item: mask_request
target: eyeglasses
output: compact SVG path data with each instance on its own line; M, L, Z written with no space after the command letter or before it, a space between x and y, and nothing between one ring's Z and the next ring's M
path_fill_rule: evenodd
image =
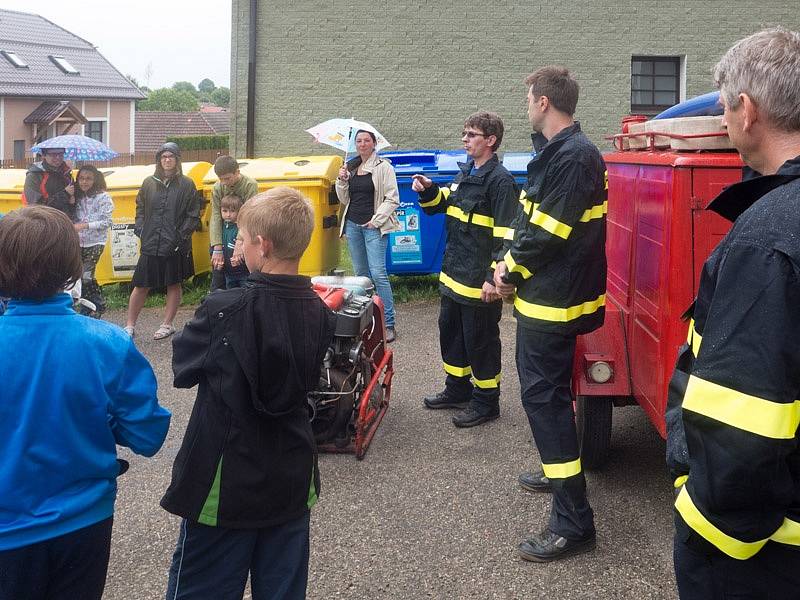
M462 137L466 137L470 139L471 139L477 136L486 137L486 134L481 133L472 131L462 131Z

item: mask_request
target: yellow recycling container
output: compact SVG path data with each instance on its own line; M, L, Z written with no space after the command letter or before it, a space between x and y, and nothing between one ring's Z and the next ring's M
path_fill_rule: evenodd
M134 232L136 198L143 181L154 174L155 164L100 169L105 175L108 191L114 202L113 222L108 243L97 264L96 279L102 285L118 282L126 282L131 280L139 257L139 241ZM201 214L201 230L194 233L192 245L195 274L210 271L208 224L209 206L204 204ZM209 162L188 162L182 164L183 174L191 178L202 193L203 180L211 166Z
M0 214L5 214L22 206L21 198L23 191L27 170L25 169L0 169Z
M328 273L339 265L339 248L338 201L335 194L334 184L344 160L339 156L295 156L290 157L247 159L238 160L241 173L257 181L259 192L280 186L287 186L300 191L311 201L315 215L315 222L310 243L300 262L299 270L302 275L313 276ZM214 170L210 169L204 181L204 192L210 204L211 195L214 185L218 180Z

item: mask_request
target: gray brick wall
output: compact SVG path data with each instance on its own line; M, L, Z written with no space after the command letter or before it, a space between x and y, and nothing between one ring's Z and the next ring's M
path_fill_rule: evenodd
M501 151L524 151L530 147L530 131L525 112L525 75L543 65L557 62L571 68L580 84L581 94L576 116L592 139L604 149L609 147L603 136L617 131L620 118L630 110L630 61L632 55L686 56L686 98L713 90L710 68L734 41L765 26L778 25L800 30L800 12L785 0L763 0L759 2L674 0L648 1L548 1L512 0L447 2L424 0L384 2L372 0L278 0L271 2L259 1L256 88L256 155L326 153L332 150L313 143L304 129L334 116L352 116L374 124L397 148L457 148L464 117L477 110L494 110L505 120L506 134ZM232 147L240 157L245 155L248 28L249 0L233 0L232 87Z

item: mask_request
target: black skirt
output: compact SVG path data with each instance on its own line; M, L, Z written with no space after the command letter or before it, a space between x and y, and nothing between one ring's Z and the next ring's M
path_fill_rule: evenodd
M136 287L160 288L179 283L194 275L193 255L190 251L188 256L181 252L177 252L165 257L145 255L140 255L131 283Z

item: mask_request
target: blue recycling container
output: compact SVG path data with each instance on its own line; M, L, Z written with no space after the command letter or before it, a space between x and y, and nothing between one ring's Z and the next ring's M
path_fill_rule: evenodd
M396 212L402 230L389 234L387 250L387 270L389 274L400 275L422 275L440 272L446 240L445 215L441 214L430 216L424 213L418 203L418 194L411 189L412 178L413 174L423 174L439 185L449 184L458 172L457 162L465 160L465 153L446 153L436 150L414 150L379 153L390 161L396 172L400 198L400 205Z
M534 155L533 153L513 152L508 152L503 155L502 162L503 166L510 172L518 186L522 189L527 185L527 166Z

